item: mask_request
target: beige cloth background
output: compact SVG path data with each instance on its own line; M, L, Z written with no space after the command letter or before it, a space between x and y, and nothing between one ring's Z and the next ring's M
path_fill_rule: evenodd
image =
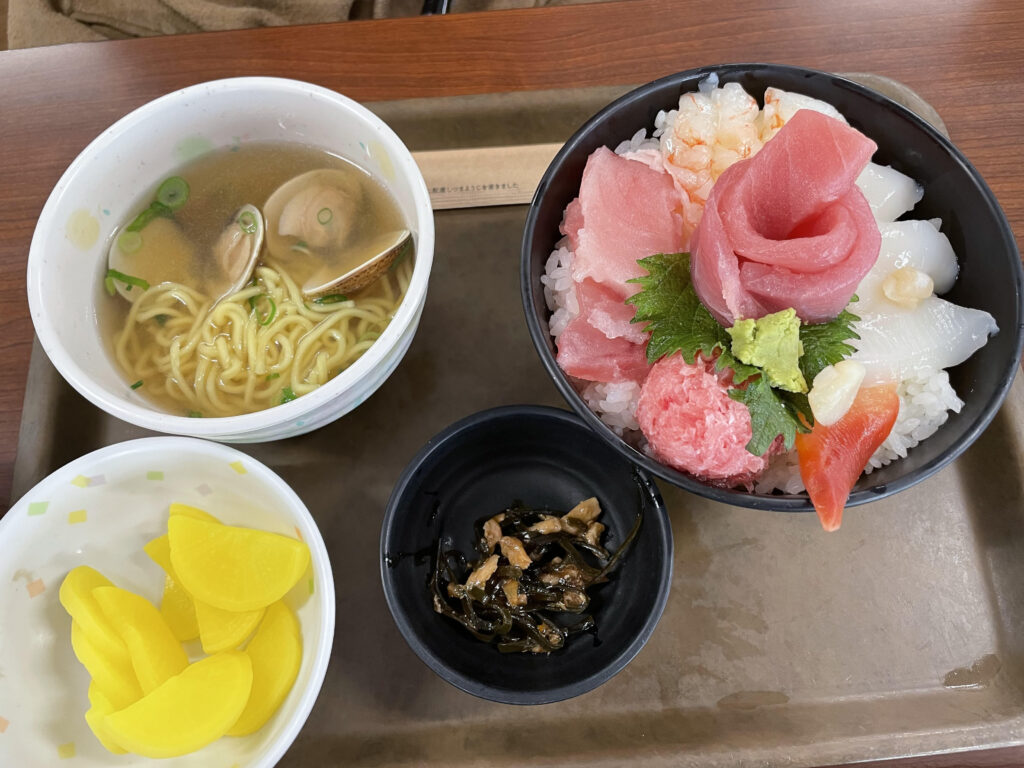
M380 18L420 14L423 0L0 0L8 5L7 22L8 47L13 49L64 43L256 27L343 21L352 18ZM596 1L592 0L452 0L452 12L460 12L542 6Z

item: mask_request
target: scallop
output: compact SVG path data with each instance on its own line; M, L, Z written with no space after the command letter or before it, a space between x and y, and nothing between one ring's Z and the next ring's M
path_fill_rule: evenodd
M887 303L882 288L883 283L893 272L910 266L931 278L936 294L942 294L951 289L956 279L959 269L956 255L947 237L930 221L909 220L889 223L881 223L879 227L882 237L881 249L876 263L859 284L856 293L859 299L858 308L864 309L877 306L881 302Z

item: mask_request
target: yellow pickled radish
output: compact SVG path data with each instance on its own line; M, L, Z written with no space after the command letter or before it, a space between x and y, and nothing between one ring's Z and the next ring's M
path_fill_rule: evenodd
M171 563L169 538L167 534L163 534L146 543L143 548L146 554L171 577L175 578L173 567Z
M144 550L149 557L165 571L165 584L160 606L160 613L178 640L183 642L195 639L199 634L195 607L192 598L177 580L171 563L169 538L167 534L162 534L144 545Z
M73 619L71 630L71 643L74 654L87 670L95 685L102 690L115 709L120 709L128 706L142 697L143 693L130 662L110 654L106 649L94 643L78 622Z
M180 515L207 522L220 523L220 520L212 515L198 508L178 503L171 503L169 512L170 516Z
M102 648L107 654L128 663L129 659L128 650L120 636L94 599L92 592L97 587L109 587L113 584L96 570L87 566L80 566L71 570L64 579L59 590L59 601L68 613L90 637L94 644Z
M108 732L105 717L118 710L109 699L97 685L94 680L89 686L88 695L91 707L85 714L85 720L92 731L103 747L113 754L125 754L126 750L116 743Z
M199 636L199 627L194 603L190 595L169 575L165 575L165 584L160 606L160 614L164 619L177 640L185 642L195 639Z
M249 698L253 680L252 663L244 651L223 652L194 663L131 706L106 717L107 731L115 741L131 752L150 758L165 758L178 756L198 750L218 739L237 721Z
M266 609L261 608L253 611L238 612L226 611L199 601L195 603L195 614L198 626L198 631L204 652L210 654L236 648L250 636L262 619Z
M260 729L280 707L296 680L301 663L302 651L301 631L295 615L287 605L279 601L268 607L264 618L245 652L251 658L253 669L253 682L251 695L244 711L235 724L226 732L229 736L245 736Z
M169 534L172 565L179 581L195 600L229 611L249 611L265 607L283 597L301 577L308 566L310 557L308 547L300 540L264 531L212 523L174 514L169 520Z
M156 608L146 599L129 591L114 587L99 587L92 592L107 617L118 629L129 651L132 666L144 694L150 693L171 677L180 673L188 664L188 659L182 646Z

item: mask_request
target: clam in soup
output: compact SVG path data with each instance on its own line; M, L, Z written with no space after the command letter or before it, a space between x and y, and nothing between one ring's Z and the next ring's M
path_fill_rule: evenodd
M108 296L101 302L100 323L118 365L137 394L170 413L198 417L236 416L286 403L321 386L358 359L385 330L406 294L413 270L412 236L398 206L382 183L354 163L315 148L287 143L256 143L212 152L189 163L161 182L137 206L112 239L104 282Z

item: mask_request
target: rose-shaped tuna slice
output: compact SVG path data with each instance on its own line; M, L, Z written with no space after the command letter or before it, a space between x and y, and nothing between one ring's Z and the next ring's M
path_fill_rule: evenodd
M755 317L793 307L803 322L823 322L836 316L848 303L860 281L877 259L881 242L880 232L866 200L854 182L876 149L875 143L851 127L814 111L800 110L758 154L727 169L716 182L692 242L692 277L700 300L724 326L732 326L736 319Z

